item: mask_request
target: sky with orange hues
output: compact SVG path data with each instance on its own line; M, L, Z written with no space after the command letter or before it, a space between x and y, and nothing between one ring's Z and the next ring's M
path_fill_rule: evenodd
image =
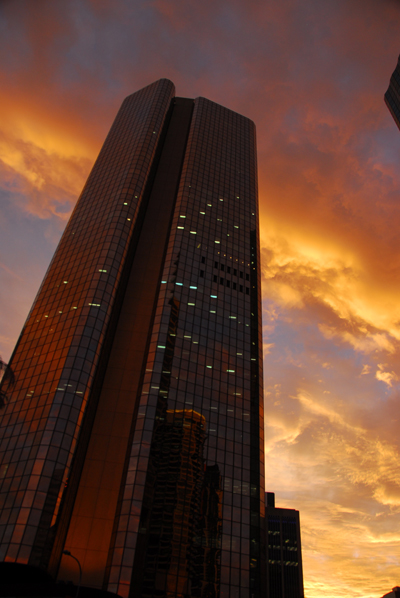
M400 437L399 433L400 355L400 134L382 99L400 51L400 0L392 0L88 0L0 0L0 355L8 360L39 285L77 197L124 96L163 76L172 79L181 97L205 96L255 120L258 135L262 256L266 421L266 467L268 490L275 492L278 506L300 509L306 598L379 598L400 582Z

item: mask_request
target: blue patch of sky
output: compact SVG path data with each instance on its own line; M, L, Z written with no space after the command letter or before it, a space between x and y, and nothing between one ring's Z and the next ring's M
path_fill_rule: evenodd
M386 106L384 103L382 109L387 111L387 120L388 126L377 130L374 134L376 157L380 161L389 165L395 165L397 168L400 161L400 131L394 121Z
M2 307L0 314L0 336L1 342L0 353L7 362L21 329L50 261L62 232L61 228L55 218L48 220L39 218L18 208L27 202L23 193L7 188L0 188L0 204L2 208L0 219L0 302ZM17 187L18 182L16 177L15 183Z
M29 63L32 56L32 49L23 26L23 19L19 22L11 21L6 10L6 5L2 5L0 1L0 50L1 70L6 71L14 72L22 67L26 67ZM19 42L16 44L16 39Z
M46 219L39 218L32 214L18 207L26 203L26 198L23 193L2 188L0 192L0 203L3 207L0 222L0 251L1 261L9 268L14 271L26 272L26 265L27 261L38 266L39 270L44 272L50 260L62 231L58 223L53 222L54 218ZM9 251L11 246L13 250Z
M282 127L292 132L296 131L300 128L303 128L304 124L304 116L300 110L297 106L293 106L289 109L288 109L284 115L282 122Z

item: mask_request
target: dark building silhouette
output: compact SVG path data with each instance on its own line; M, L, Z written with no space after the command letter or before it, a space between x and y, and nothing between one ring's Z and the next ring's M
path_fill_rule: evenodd
M275 494L267 492L265 496L265 517L267 564L267 598L304 598L300 528L299 512L295 510L275 507Z
M388 89L385 94L385 102L395 121L398 127L400 128L400 56L397 65L391 77L390 82Z
M261 317L255 130L253 122L204 98L176 98L173 84L164 78L125 99L72 214L26 322L9 364L15 378L3 379L0 433L0 561L38 567L59 580L78 582L77 564L63 551L68 550L82 565L82 586L134 597L181 597L258 598L263 596L264 538L264 464Z

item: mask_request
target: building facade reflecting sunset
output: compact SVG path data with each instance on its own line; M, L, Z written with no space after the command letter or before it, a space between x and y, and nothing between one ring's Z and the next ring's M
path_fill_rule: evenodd
M10 362L16 381L2 380L4 401L1 424L1 481L0 560L36 565L61 579L77 579L74 562L62 553L67 550L83 564L82 584L127 596L253 598L263 597L264 537L264 462L261 317L255 129L252 121L208 100L176 98L173 84L164 78L126 98L92 170L45 277Z

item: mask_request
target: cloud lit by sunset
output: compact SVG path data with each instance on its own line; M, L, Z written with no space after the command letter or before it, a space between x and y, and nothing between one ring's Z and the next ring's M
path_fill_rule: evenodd
M400 252L398 231L400 224L400 134L383 100L400 51L400 3L396 0L248 0L212 1L172 0L85 0L65 2L58 0L6 0L0 4L0 204L0 355L8 361L38 288L68 218L115 115L125 96L162 77L173 80L179 97L203 96L251 118L257 126L262 257L266 455L267 490L276 493L276 505L300 510L306 598L379 598L400 582L400 444L398 431L400 378Z

